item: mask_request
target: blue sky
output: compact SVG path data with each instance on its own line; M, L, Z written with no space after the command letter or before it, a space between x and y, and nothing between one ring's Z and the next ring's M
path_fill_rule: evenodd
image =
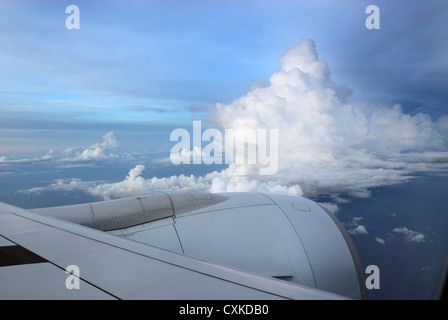
M401 239L395 230L407 230L426 239L417 245L432 243L437 223L410 223L406 206L409 202L406 188L399 185L421 175L428 175L427 186L415 179L416 193L427 199L437 194L437 202L428 203L435 215L447 213L442 190L434 176L448 173L448 1L369 0L313 1L224 0L86 1L48 1L0 0L0 190L2 200L27 207L56 205L146 193L155 190L171 190L291 192L324 199L324 205L336 212L341 208L351 226L369 233L368 247L378 245L378 257L384 253L381 248ZM278 174L266 178L248 175L242 178L238 167L171 165L167 159L171 147L170 132L177 127L191 129L193 120L211 120L225 128L239 128L250 123L264 129L270 124L282 130L279 139L282 144ZM360 213L356 205L372 208L378 203L386 207L391 199L376 200L377 193L397 185L396 207L371 214L370 219L394 213L404 218L399 222L369 224L369 214ZM365 26L366 6L376 4L380 10L380 30L368 30ZM80 30L68 30L65 26L67 5L76 4L80 10ZM426 207L415 212L418 221L427 216ZM331 75L322 76L318 71L325 73L327 65ZM285 66L297 63L295 72ZM351 204L355 204L352 211L344 212Z
M367 6L374 2L346 0L336 2L320 1L83 1L2 1L0 5L0 157L15 158L14 154L41 153L24 158L31 159L44 156L49 150L62 151L76 147L82 150L101 142L101 136L113 131L122 151L170 151L169 133L176 127L190 128L193 120L213 120L218 125L235 127L244 120L268 122L275 117L270 116L269 96L286 98L283 89L278 90L271 86L271 77L281 69L281 61L289 48L296 48L303 38L312 39L315 48L301 48L309 53L316 50L318 64L325 63L332 75L318 81L322 87L309 86L308 90L319 96L314 112L305 110L308 106L294 106L297 95L289 96L288 116L275 123L275 127L289 129L289 134L301 134L289 144L301 149L300 139L310 137L306 152L318 162L326 157L325 152L343 160L346 147L356 156L357 150L413 152L417 150L443 152L435 156L427 153L416 156L437 162L445 156L448 127L446 104L448 100L448 27L448 4L443 1L410 2L398 0L376 3L380 10L380 30L368 30L365 25ZM260 103L265 107L257 114L249 113L250 108L258 109L248 103L242 110L235 101L250 98L254 88L262 88L269 97ZM80 30L66 29L66 6L76 4L80 11ZM327 89L335 89L342 103L332 102L333 111L324 108ZM310 128L307 132L294 130L299 125ZM333 129L325 119L340 122ZM394 125L403 133L401 137L392 130ZM217 105L226 106L216 115ZM319 144L323 154L312 149ZM308 102L306 94L297 96ZM369 163L375 161L363 153ZM402 153L391 157L401 159Z
M198 110L212 108L218 103L229 103L245 94L251 84L268 84L270 75L278 69L279 57L305 37L315 40L320 57L328 62L333 80L350 88L353 100L370 100L380 103L401 103L404 111L411 113L422 110L436 118L446 113L444 103L448 100L447 63L448 37L446 24L448 8L445 1L427 1L423 2L395 1L277 1L80 1L2 1L0 5L0 108L2 115L0 125L5 129L42 129L46 127L63 129L68 126L104 123L120 124L127 123L191 123L192 119L205 118L205 114L191 113L188 107ZM367 15L364 9L370 4L377 4L381 11L381 30L367 30L364 24ZM71 3L79 6L81 27L78 31L65 29L66 7Z
M448 114L446 108L448 97L448 37L446 1L409 2L402 0L379 2L346 0L337 2L319 1L83 1L2 1L0 5L0 162L22 159L54 159L57 151L59 159L81 159L82 150L87 150L98 159L128 152L165 152L165 160L173 144L169 138L171 130L179 127L190 128L193 120L210 120L225 128L247 127L248 123L260 128L272 126L281 130L282 156L278 177L284 186L306 181L312 190L324 187L338 189L350 194L368 195L368 188L390 181L399 182L415 172L433 172L444 169L441 164L448 156ZM368 30L365 25L367 5L377 4L380 10L380 30ZM66 6L76 4L80 11L80 29L66 29ZM347 176L334 176L334 180L326 178L331 171L344 172ZM118 142L111 145L100 139L107 134ZM306 174L309 165L316 167L313 175ZM302 82L306 91L293 86ZM287 69L292 64L298 73Z

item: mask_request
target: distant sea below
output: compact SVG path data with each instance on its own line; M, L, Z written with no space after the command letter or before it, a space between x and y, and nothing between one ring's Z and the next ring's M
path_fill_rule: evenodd
M365 227L367 234L358 234L352 235L352 239L357 249L364 267L371 265L378 265L380 272L380 290L372 289L368 291L369 299L437 299L440 287L444 279L448 258L448 176L422 176L402 184L371 189L372 193L371 198L361 199L352 199L349 203L341 205L336 215L344 225L349 225L354 217L363 217L359 222Z

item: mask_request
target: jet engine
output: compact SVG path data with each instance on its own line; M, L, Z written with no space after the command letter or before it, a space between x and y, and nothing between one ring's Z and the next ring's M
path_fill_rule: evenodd
M238 269L331 292L354 299L366 298L363 279L363 271L355 248L349 236L335 216L316 203L303 197L265 193L224 193L175 192L171 193L156 193L143 196L69 206L37 209L33 211L63 219L132 240L189 256Z

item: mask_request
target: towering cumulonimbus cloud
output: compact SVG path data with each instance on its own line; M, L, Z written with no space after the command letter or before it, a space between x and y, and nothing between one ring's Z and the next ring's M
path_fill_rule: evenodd
M431 171L446 170L447 154L446 116L433 123L429 115L420 113L413 116L403 113L400 105L377 107L365 103L357 105L346 102L350 90L333 82L327 63L319 58L313 41L309 39L302 39L299 44L288 50L280 59L280 69L270 77L270 84L265 87L253 88L244 96L227 105L217 104L215 121L222 127L236 129L251 128L255 129L266 128L278 129L279 142L278 171L276 175L269 177L258 177L258 181L268 181L272 184L285 187L298 186L306 193L348 194L352 196L363 197L369 196L369 188L377 186L392 184L407 180L415 171ZM221 181L219 190L229 187ZM228 178L231 174L222 172L221 176ZM239 168L231 168L227 171L235 171Z
M269 85L262 87L253 87L245 95L226 105L217 103L213 121L221 128L237 130L278 129L278 167L274 175L260 175L257 163L252 165L232 163L225 170L200 176L177 176L147 179L141 177L144 167L139 165L130 171L128 176L121 182L98 185L89 189L90 193L104 198L119 197L160 190L196 190L216 192L241 191L280 192L306 196L330 195L336 203L345 202L344 196L369 197L371 188L403 182L411 178L418 172L439 172L448 170L448 115L433 122L429 115L421 113L413 115L405 114L400 105L388 106L371 105L367 102L359 103L349 103L350 88L333 83L327 62L319 59L313 40L304 39L280 57L280 69L271 75ZM87 150L90 155L115 142L105 136L105 142ZM327 203L326 206L336 211L335 203Z

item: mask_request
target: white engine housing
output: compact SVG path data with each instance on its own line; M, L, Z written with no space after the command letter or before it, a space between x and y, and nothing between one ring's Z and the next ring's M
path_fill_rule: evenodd
M35 209L34 211L64 219L114 234L118 236L212 262L255 273L284 280L335 293L354 299L366 298L363 279L363 272L355 249L348 234L335 217L313 201L300 197L287 195L255 193L182 193L160 193L137 197L65 207L61 217L60 208Z

